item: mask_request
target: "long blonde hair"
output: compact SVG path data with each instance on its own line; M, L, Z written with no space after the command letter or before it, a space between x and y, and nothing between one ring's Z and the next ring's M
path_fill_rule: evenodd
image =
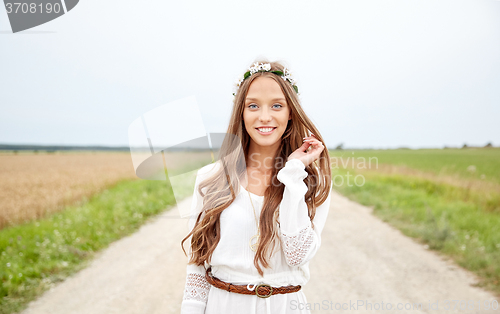
M203 265L206 260L209 265L212 254L220 239L220 217L222 212L229 207L239 193L240 187L240 179L247 166L240 162L247 159L249 146L251 139L244 126L243 115L245 100L249 87L254 80L259 77L268 77L274 79L280 86L291 112L291 118L282 137L281 143L273 160L279 160L286 161L289 155L303 145L303 137L308 136L307 130L314 134L317 139L324 143L321 134L304 112L300 104L299 99L291 84L274 73L264 72L257 72L252 75L242 82L235 96L231 117L226 134L235 136L226 136L221 146L219 162L223 165L212 176L201 182L198 187L198 191L203 198L203 206L201 211L198 215L193 230L180 242L185 255L183 243L192 235L191 244L192 254L188 264ZM273 254L278 236L277 232L279 212L278 208L281 203L285 186L277 178L278 173L284 166L283 162L275 162L271 175L271 185L265 190L263 206L259 222L260 238L254 260L254 265L262 277L263 273L259 263L265 268L270 268L268 260ZM331 171L328 151L325 147L318 159L304 169L308 174L304 181L308 188L305 196L305 201L308 207L311 223L315 216L316 207L324 203L331 188ZM271 71L283 71L284 66L278 62L259 61L271 64ZM234 149L241 146L243 152ZM206 188L206 193L201 191Z

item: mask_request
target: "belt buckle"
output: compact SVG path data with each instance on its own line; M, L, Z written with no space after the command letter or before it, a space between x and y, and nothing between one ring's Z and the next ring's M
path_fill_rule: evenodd
M256 286L255 291L256 295L261 298L267 298L271 296L273 291L273 289L271 285L267 284L260 284ZM270 291L268 295L262 295L258 293L258 288L262 286L266 286L270 288Z

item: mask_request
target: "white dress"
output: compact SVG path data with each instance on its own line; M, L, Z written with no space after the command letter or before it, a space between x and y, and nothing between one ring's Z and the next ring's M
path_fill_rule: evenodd
M251 290L259 283L265 283L275 287L294 285L304 286L310 278L309 261L313 258L321 244L321 234L329 211L331 196L331 189L327 200L321 205L317 207L313 230L304 197L307 191L307 186L303 181L308 174L303 163L297 159L292 159L278 172L277 179L285 185L283 198L279 208L279 233L280 240L270 262L272 269L262 267L265 276L260 276L253 263L255 252L249 248L249 239L258 232L251 203L247 192L242 185L240 191L233 203L221 213L221 238L213 253L211 263L213 276L223 281L235 284L247 284L247 288ZM181 308L181 314L192 314L197 313L214 314L229 313L250 314L261 313L271 314L311 313L305 307L307 300L302 290L293 293L277 294L267 298L230 292L212 286L205 280L205 269L209 266L205 261L205 266L187 265L186 283ZM202 210L202 196L197 192L198 184L208 175L210 170L216 168L217 163L212 163L198 170L189 223L189 230L193 229L197 214ZM258 219L262 208L264 197L250 193ZM190 245L187 250L190 257L191 251ZM191 236L186 242L190 244Z

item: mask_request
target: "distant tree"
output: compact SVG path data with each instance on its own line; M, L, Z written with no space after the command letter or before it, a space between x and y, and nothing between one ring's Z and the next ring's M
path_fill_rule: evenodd
M448 149L448 147L446 145L442 148L444 149Z
M13 152L14 154L18 154L18 150L14 150Z
M491 142L487 143L484 147L486 148L490 148L493 147L492 143Z
M464 143L462 147L464 149L468 147L467 144Z
M336 147L335 149L338 150L342 150L343 148L343 143L341 143L337 146Z

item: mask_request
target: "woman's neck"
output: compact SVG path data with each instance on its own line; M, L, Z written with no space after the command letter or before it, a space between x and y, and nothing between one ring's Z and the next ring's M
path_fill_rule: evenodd
M257 169L263 173L269 173L273 170L274 166L274 157L279 147L280 143L278 142L270 146L262 146L255 144L255 142L251 141L249 147L247 159L247 166L252 168Z

